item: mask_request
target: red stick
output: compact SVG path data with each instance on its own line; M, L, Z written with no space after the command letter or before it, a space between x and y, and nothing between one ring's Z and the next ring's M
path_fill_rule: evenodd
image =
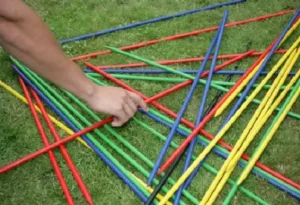
M30 154L29 154L22 158L14 162L4 166L0 168L0 174L2 174L16 167L21 165L26 162L31 160L43 154L60 146L81 136L86 134L86 133L90 132L95 129L102 127L102 126L111 122L112 122L113 118L111 117L109 117L86 128L63 139L50 145L45 147Z
M100 73L101 74L108 79L114 82L120 86L128 90L140 95L143 99L147 100L148 98L149 97L145 96L136 90L127 85L121 81L115 78L103 71L99 69L95 66L87 62L84 62L87 66L96 72ZM300 189L300 185L290 179L287 178L279 173L275 171L263 164L259 162L258 161L255 165L261 169L267 172L277 178L295 187ZM152 105L164 112L168 115L174 118L177 118L177 114L168 109L160 104L156 102L151 102ZM200 128L195 133L199 133L206 137L210 139L214 138L213 136L202 129ZM225 142L221 140L217 143L222 146L228 150L232 150L233 148ZM194 128L193 123L189 122L183 118L181 120L182 123L190 128ZM241 84L240 83L251 71L252 66L239 80L237 83ZM246 154L242 154L242 158L248 162L249 158ZM232 91L235 90L238 85L239 84L237 84L231 88ZM261 56L257 61L257 62L261 60L262 58ZM267 51L271 50L268 47ZM271 45L275 44L273 42ZM227 95L226 99L229 96ZM193 132L192 134L195 135ZM224 99L222 102L223 103Z
M25 95L28 102L29 107L32 115L36 124L37 128L42 140L45 147L50 145L47 137L40 120L34 107L29 93L22 79L19 76L19 81L21 85ZM54 154L53 151L48 151L48 153L51 163L56 174L58 180L61 186L63 192L66 198L68 204L72 205L75 203L74 202L70 193L68 187L57 162Z
M190 80L188 80L186 81L176 85L171 88L164 91L156 95L151 97L146 100L147 103L157 100L168 95L169 94L174 92L192 83L194 81ZM214 72L218 71L223 68L232 64L246 57L247 56L251 55L254 51L255 50L251 50L232 59L218 66L216 66L215 70L214 68ZM208 76L209 72L210 71L205 71L201 76L202 78Z
M130 50L156 44L160 42L169 41L175 40L191 36L196 35L203 33L210 32L214 31L218 29L218 25L213 27L207 28L185 33L166 37L159 39L143 42L127 46L120 47L119 49L124 50ZM245 20L234 22L229 23L224 26L227 28L237 26L249 23L254 22L265 20L271 18L280 16L288 14L293 12L296 10L285 10L276 13L260 16L252 18ZM101 51L93 53L83 55L72 58L73 61L76 61L88 58L95 57L99 55L103 55L111 53L111 51L109 50L103 50L105 51Z
M59 146L59 147L64 158L69 168L83 195L88 203L88 204L92 205L93 203L92 199L89 192L86 187L80 175L68 153L66 148L63 145ZM35 99L39 108L40 108L42 115L44 118L56 142L60 141L61 140L57 132L48 115L40 99L34 90L31 87L31 92Z
M180 63L189 63L203 61L204 57L198 57L196 58L177 59L173 60L163 60L155 62L158 63L162 65L170 65ZM132 63L128 64L122 64L110 65L96 66L100 69L119 68L133 68L147 66L147 64L145 63ZM237 54L231 54L219 55L218 57L219 61L221 59L232 59L240 56L245 54L247 53L241 53ZM248 57L254 57L259 56L264 52L253 52L252 54L247 56ZM288 50L282 49L275 52L277 54L281 54L286 52ZM211 61L212 56L209 58Z

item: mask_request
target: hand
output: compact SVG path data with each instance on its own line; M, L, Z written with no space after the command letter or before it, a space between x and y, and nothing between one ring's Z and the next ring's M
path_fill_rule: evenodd
M91 94L86 100L88 106L97 112L113 115L114 117L112 125L116 127L121 126L125 123L132 117L133 117L137 110L137 106L140 106L143 110L147 111L147 105L140 96L134 93L125 90L121 88L108 86L101 86L95 85Z

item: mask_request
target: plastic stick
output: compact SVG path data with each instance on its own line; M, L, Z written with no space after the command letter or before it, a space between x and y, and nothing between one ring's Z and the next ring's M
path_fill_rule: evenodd
M199 8L182 12L175 14L159 17L149 20L138 22L124 26L109 29L101 31L80 36L69 39L61 40L60 43L63 44L76 41L83 40L90 38L98 37L119 31L125 30L138 27L144 25L151 24L167 20L184 16L203 11L210 10L229 5L232 5L245 2L245 0L234 0L236 1L231 1L223 3L216 4Z
M181 83L186 81L186 79L180 78L174 78L160 77L140 76L121 74L113 74L110 76L112 76L118 79L122 79L139 80L147 81L164 82ZM232 86L236 83L234 82L228 82L227 80L223 81L211 80L212 84L214 84L222 86ZM86 73L87 76L96 77L101 77L103 76L97 73ZM270 87L270 85L264 85L264 87L262 88L269 89ZM259 84L254 84L253 86L254 88L258 87ZM286 87L284 86L283 86L279 89L283 89ZM223 93L223 89L218 92ZM292 75L294 75L294 73L295 72L290 72L290 74L293 73ZM273 74L275 75L279 74L277 73ZM229 75L232 77L232 74ZM159 99L161 98L160 96ZM206 114L208 113L207 111ZM165 97L164 95L163 97Z
M101 74L108 79L121 86L126 89L136 93L142 96L147 101L148 98L139 92L122 82L114 78L108 74L101 70L96 68L96 67L91 64L85 62L87 66L88 66L95 71ZM287 183L292 185L296 187L300 187L300 185L290 179L289 179L277 172L276 172L263 164L257 161L256 165L267 172L272 174L272 175L277 177ZM152 104L153 105L170 116L171 116L176 119L177 115L177 114L167 109L163 106L156 102L151 102ZM210 134L204 130L200 128L197 128L199 129L190 133L193 138L199 132L205 136L210 139L211 139L215 138ZM241 82L247 75L260 61L260 59L258 59L258 61L253 65L251 69L247 71L244 76L241 77L237 83L237 84L241 83ZM194 129L194 125L190 122L184 119L183 118L181 122L190 128ZM217 142L226 148L226 149L230 150L233 148L224 142L224 141L221 140ZM260 57L262 60L271 48L275 41L274 41L265 52L265 55L264 55ZM243 159L249 160L248 159L250 158L246 155L243 155ZM190 140L188 137L186 141ZM185 143L182 147L185 147ZM236 84L234 87L236 88ZM229 95L231 94L227 94L225 95Z
M0 174L2 174L29 161L58 147L61 145L66 144L66 143L75 139L78 137L87 133L104 125L105 124L112 122L112 118L107 118L103 120L94 124L91 126L81 130L80 131L61 140L43 148L32 153L27 155L24 157L0 168Z
M100 69L106 70L108 71L111 69L119 69L121 70L127 68L125 69L130 69L135 70L135 68L139 68L145 66L147 66L147 64L142 62L143 63L136 63L120 64L110 65L106 65L96 66ZM154 61L157 63L161 65L170 65L179 64L194 63L198 63L204 60L204 57L198 57L196 58L192 58L169 60L164 60ZM229 60L237 57L246 53L241 53L239 54L228 54L220 55L218 56L218 60ZM252 51L254 52L249 55L246 56L249 57L255 57L260 55L257 55L263 53L261 52L255 52L255 50ZM280 50L276 53L281 54L285 52L285 50ZM210 60L213 58L211 57L208 59Z
M202 161L194 171L191 175L186 181L182 187L185 189L187 189L191 183L192 181L199 171L203 164L206 159L205 157ZM215 97L210 104L204 114L204 116L208 115L209 111L210 113L211 111L215 105L216 105L223 93L222 91L219 91L216 95ZM226 79L225 81L227 82L231 80L232 76L233 75L229 75ZM192 141L197 141L198 139L196 138ZM237 69L237 66L234 68ZM185 171L187 169L186 167Z
M53 152L53 151L49 150L48 153L49 158L52 165L57 178L60 184L62 190L64 194L67 201L68 205L72 205L75 204L68 187L66 182L61 171L57 161ZM45 147L49 146L49 142L44 129L40 120L35 109L34 109L32 100L30 96L28 91L26 90L24 82L23 83L22 79L19 79L21 85L27 100L31 113L33 117L39 133L43 143Z
M86 186L83 181L67 151L67 149L62 145L61 144L60 148L62 155L67 163L72 174L79 187L80 190L88 203L88 204L92 205L93 203L92 199L89 192L86 187ZM45 109L41 101L34 90L32 88L31 91L36 101L48 126L50 130L50 131L54 137L55 141L57 142L61 139L58 134L55 128L47 114Z
M230 120L221 130L215 137L211 142L203 151L184 174L181 176L176 185L171 188L169 195L167 194L165 197L166 201L169 196L173 195L173 194L179 187L189 176L198 165L210 151L215 145L222 137L229 128L235 121L237 116L239 116L247 106L247 103L250 103L252 96L250 96L244 103L241 107L237 112ZM257 94L255 93L260 91L260 90L259 86L251 95L253 95L253 97ZM262 81L261 84L263 85L265 82Z
M218 91L218 92L213 99L207 109L204 114L206 116L215 106L223 94L223 92L222 91ZM229 74L229 77L228 75L224 82L226 83L231 81L231 80L233 76L232 74ZM237 67L236 65L234 70L237 70L238 69L238 65ZM256 87L258 86L256 85L255 85Z
M162 92L155 95L148 99L149 102L151 102L165 96L178 90L190 84L194 81L190 80L186 80L188 81L183 82L168 89ZM227 66L231 65L233 63L237 62L237 61L242 59L246 56L252 52L250 51L244 55L239 56L224 63L218 66L213 70L216 71L217 71L226 67ZM223 87L213 85L214 88L226 91L230 91L228 89L224 89ZM209 72L207 71L205 71L201 76L201 77L205 77L208 76ZM200 84L201 83L205 84L207 82L204 80L200 80Z
M218 134L211 142L209 146L205 148L205 149L198 157L189 168L179 179L176 185L171 188L170 192L166 195L164 199L166 200L175 193L179 187L189 176L198 165L210 151L214 146L221 138L224 133L223 134L221 130ZM171 159L166 162L171 162L176 158L195 136L197 133L202 127L198 126L186 140L181 145L180 149L178 148L175 152L169 159ZM212 115L215 113L213 111L216 111L218 108L217 105L208 116ZM222 100L217 104L221 105L223 102ZM274 46L274 42L269 48L270 49ZM159 203L164 204L163 200ZM255 63L252 68L256 67ZM234 122L235 118L231 121ZM262 59L265 56L261 56ZM224 96L222 99L226 99ZM257 63L259 62L261 61L257 61ZM252 69L250 69L251 73ZM202 124L205 125L205 123ZM167 165L167 163L164 164Z
M154 130L152 129L148 129L150 128L143 123L134 118L133 119L133 120L144 127L148 130L160 137L160 139L165 141L166 139L166 137L164 137L160 134ZM98 84L102 86L106 84L102 83L98 80L94 78L92 78L93 81ZM154 116L152 114L143 112L142 110L139 110L148 116L150 117ZM160 115L156 112L150 108L149 110L150 112L154 112L157 116L158 115L162 117L161 115ZM159 121L158 122L163 124L164 126L164 122L160 121ZM171 144L174 148L174 142L173 142ZM207 143L205 144L202 143L202 145L207 145ZM274 181L275 186L277 185L275 180L275 183ZM221 154L222 158L223 157L225 156ZM254 197L255 201L256 200L258 199ZM174 183L172 182L168 182L172 184ZM171 127L172 127L172 125L168 126ZM204 166L207 168L207 165ZM83 107L82 107L83 109L85 108ZM247 192L244 193L247 194ZM218 153L220 154L219 151ZM212 172L215 173L217 172ZM184 195L184 190L183 193ZM181 129L183 129L182 127ZM210 171L212 171L211 169ZM284 190L286 190L285 188ZM225 157L226 159L226 156Z
M171 74L167 71L162 70L158 70L157 68L141 68L141 70L131 69L103 69L104 71L113 75L114 76L122 76L117 74ZM243 75L245 72L246 71L238 70L220 70L213 73L216 75ZM189 70L179 69L179 71L188 74L196 74L198 70ZM92 70L88 69L84 69L82 70L86 73L96 73ZM268 71L263 71L259 74L262 76L264 76L268 74ZM290 72L289 75L295 75L295 72ZM138 76L141 77L150 77L148 76ZM275 73L276 76L279 73Z
M130 165L131 164L138 170L147 177L149 176L149 173L139 165L138 165L136 161L130 158L128 154L124 152L116 146L113 142L109 140L109 138L98 131L94 131L103 141L107 143L122 156L129 161ZM113 135L119 140L130 150L134 153L143 161L152 168L154 166L152 162L147 158L120 135L109 126L108 125L104 125L104 127L109 133ZM96 115L88 108L76 98L71 94L69 92L65 91L68 97L69 97L84 110L93 118L98 121L101 119ZM61 100L60 101L74 113L74 115L84 122L87 126L89 123L85 117L81 116L81 114L69 105L69 103L61 98L57 98ZM197 199L191 197L191 195L185 192L185 196L193 202ZM59 97L56 92L52 89L49 89L53 95ZM169 179L171 180L168 181L172 184L174 183L174 180ZM166 191L166 189L164 186L163 190ZM157 183L157 180L153 182Z
M239 85L244 85L249 81L251 77L250 73L255 73L255 70L258 69L258 66L260 63L274 46L277 41L278 37L268 48L262 56L258 59L257 60L237 82L230 90L231 91L227 92L215 107L204 119L200 124L191 134L181 145L173 154L163 165L161 168L161 171L164 171L167 166L178 156L180 152L182 152L184 148L188 145L195 136L203 127L216 113L220 106L222 106L225 101L229 102L228 101L227 99L229 99L232 95L232 93L237 92L243 88L244 87ZM293 27L287 32L287 34L281 42L284 42L289 35L297 28ZM216 142L218 141L217 139Z
M32 81L35 82L38 87L57 105L63 112L67 117L71 119L74 124L80 128L83 126L67 111L67 110L62 107L65 106L77 117L85 124L86 124L88 127L91 123L77 111L66 101L58 95L58 93L53 90L49 85L34 73L24 68L22 68L23 70ZM143 169L140 165L121 149L116 146L112 141L110 141L108 137L104 135L99 131L98 130L94 130L95 134L97 134L101 139L107 143L116 151L138 170L140 171L147 177L149 176L149 172L148 174L145 169ZM128 147L132 150L140 157L144 160L145 160L145 156L144 156L133 147L128 143L125 143L127 147ZM189 199L195 204L197 204L198 200L196 199L186 192L185 191L185 196ZM44 98L47 102L60 116L62 115L57 109L55 106L51 105L51 102L46 98ZM112 128L107 130L120 139L121 136L117 134L118 133L112 131ZM92 138L91 134L87 134L87 138ZM61 101L61 103L58 102L54 97L55 97ZM165 188L164 186L164 191L168 191ZM145 161L149 164L149 160ZM180 203L180 204L185 205L184 203ZM141 191L145 192L145 190ZM42 93L39 94L43 95ZM174 183L174 181L171 182ZM146 195L148 194L147 192Z
M196 87L204 69L208 58L217 41L219 34L220 31L218 30L214 37L206 54L206 59L203 64L200 65L199 71L196 76L189 91L183 104L180 110L173 126L162 149L161 150L159 156L156 161L155 165L148 180L147 186L148 184L148 187L151 183L158 170L160 165L163 160L169 146L172 140L176 130L185 112Z
M251 87L250 85L254 84L254 83L258 77L260 72L264 69L266 65L274 53L274 52L278 46L279 47L288 37L300 24L300 20L298 17L300 13L300 9L298 9L281 34L280 33L279 40L275 44L275 45L271 50L269 54L264 59L257 67L254 72L252 72L250 76L249 74L249 79L251 78L250 82L246 81L244 81L248 83L246 88L242 96L238 101L239 104L244 98L244 95L246 95ZM227 100L218 110L215 115L216 116L220 115L228 106L231 102L236 96L238 92L234 92ZM245 85L245 83L240 85L242 89ZM238 107L238 103L237 106L235 107ZM295 23L293 22L296 21ZM237 91L239 90L238 88Z
M289 72L296 61L297 57L295 59L295 52L293 51L283 67L280 72L280 73L274 81L270 90L266 94L262 102L255 112L251 119L238 140L235 145L234 148L227 159L224 163L218 174L213 181L202 199L201 204L213 204L213 203L226 182L226 178L228 178L234 169L237 160L245 150L261 128L265 124L260 122L261 118L267 119L263 122L265 122L272 113L272 110L268 116L266 112L268 110L271 104L279 91L280 84L283 84L287 76L287 72ZM289 84L289 86L293 86L292 82L297 82L293 79L298 78L296 74ZM290 88L287 87L282 93L283 98ZM279 102L283 99L281 98Z
M260 166L262 167L266 170L275 175L273 176L265 172L260 169L255 167L253 171L254 171L255 174L267 179L268 179L268 182L294 196L293 193L294 193L298 191L291 186L274 177L274 176L282 178L284 178L284 177L270 169L265 167L266 166ZM154 114L159 117L154 117L152 114L143 112L144 111L140 110L142 112L153 119L160 123L169 127L172 127L172 125L175 122L170 119L166 117L158 112L150 108L149 111L150 112ZM216 153L225 159L228 154L229 152L223 148L217 146L216 149L213 149ZM186 132L185 134L184 132L179 131L179 135L180 134L186 137L188 136L186 133L192 133L191 132L191 131L184 127L180 125L179 124L180 129L185 131ZM200 136L200 139L204 141L199 141L201 145L206 146L210 143L209 142L208 140ZM206 132L202 130L200 134L204 134L211 139L214 137L210 135ZM106 85L93 78L91 79L96 83L100 85ZM244 166L245 163L244 163L242 159L239 165ZM248 159L248 155L243 155L243 159ZM159 118L163 119L164 121L158 120ZM261 165L258 161L256 165ZM169 122L170 124L166 124L165 121ZM295 184L297 184L290 180L288 180ZM229 146L228 148L226 149L231 150ZM227 155L222 154L224 153L227 154ZM173 142L172 141L171 146ZM185 192L184 190L183 193ZM178 128L177 131L178 132Z
M210 83L212 79L213 70L216 64L217 57L219 49L223 34L224 27L228 14L228 10L226 10L223 17L218 30L206 54L204 62L202 63L198 73L197 74L195 78L191 87L190 93L193 93L194 89L196 86L203 72L207 62L210 54L216 43L216 47L211 66L209 71L208 78L207 83L206 81L205 89L202 102L199 109L198 116L196 121L196 125L200 123L203 113L206 99L209 91ZM160 155L158 159L159 160L160 160L156 165L155 173L157 171L162 160L167 150L166 148L169 147L169 146L168 142L171 142L173 135L174 135L177 128L183 115L187 105L189 99L184 102L184 103L182 108L179 113L177 118L172 128L170 133L172 134L170 139L170 135L168 136L168 140L166 141L167 147L163 148ZM189 164L196 140L194 143L190 146L185 166L186 168ZM178 204L181 195L182 189L179 193L179 198L177 197L174 204Z
M250 132L240 149L234 156L231 161L229 161L226 172L222 178L222 179L211 194L210 198L209 198L208 202L203 201L203 204L212 204L215 200L222 189L227 180L233 171L235 167L236 162L237 162L241 152L245 151L245 150L249 145L255 136L261 128L263 125L268 119L274 110L273 107L274 109L275 104L279 104L290 89L292 85L292 84L289 83L289 85L280 95L276 100L271 108L266 112L262 112L262 113L259 120L258 118L258 123L255 124L253 129ZM296 199L300 199L300 194L295 194ZM266 105L266 109L267 109L271 106ZM272 100L275 98L271 96ZM296 82L294 79L293 84ZM299 77L300 75L298 75L298 79ZM207 198L203 198L203 200L205 199Z
M216 47L214 53L211 65L210 64L209 74L205 86L202 98L195 123L195 128L200 123L204 115L204 111L207 97L208 97L210 87L212 78L213 76L213 71L215 67L217 62L217 58L221 44L224 30L224 26L226 22L228 15L228 10L226 10L224 14L223 18L218 30ZM188 148L186 160L184 164L183 170L183 174L189 166L191 161L191 159L197 139L196 138L192 140L192 141ZM176 197L174 201L174 205L178 205L179 199L180 201L182 191L186 185L187 184L183 184L179 189L176 195Z
M154 190L150 187L148 187L146 183L145 183L140 179L136 177L136 176L132 174L133 177L145 188L146 188L149 193L153 193ZM161 199L164 197L162 195L158 193L156 196L156 198L160 200ZM167 201L166 205L172 205L172 203L168 202ZM148 201L151 196L147 199Z
M299 79L296 85L293 89L289 96L286 100L280 111L273 120L271 124L265 134L261 140L259 145L256 149L251 157L251 159L248 163L246 167L244 168L237 181L233 186L223 203L224 205L228 205L232 199L238 189L238 187L242 184L244 180L246 180L253 167L255 163L263 153L265 149L268 145L272 139L275 133L286 116L287 111L290 110L293 105L296 101L300 94L300 81Z
M195 176L196 176L203 164L206 159L206 156L194 171L191 175L186 181L182 187L184 187L184 189L187 189L191 183ZM214 98L208 107L204 114L204 116L208 115L208 114L215 106L219 100L223 93L222 91L219 91ZM225 80L227 82L229 82L231 80L232 76L233 75L229 75ZM196 137L192 142L197 140ZM238 68L236 65L235 70ZM187 169L186 167L185 171Z
M146 197L143 195L147 192L140 185L126 170L109 152L92 137L88 134L87 133L87 137L83 136L83 138L87 143L106 164L127 184L141 199L141 200L146 201ZM55 108L54 111L60 116L64 116L39 89L34 85L29 80L26 76L17 69L15 69L18 73L19 75L23 77L26 82L37 92L40 96L50 107ZM73 126L75 127L74 123Z
M1 80L0 82L0 86L4 88L13 95L19 99L23 102L27 104L27 100L21 95L10 87L2 82ZM69 129L66 129L62 127L63 130L70 134L73 132ZM60 116L64 115L63 114L59 112L57 114ZM46 100L48 103L47 103L49 106L52 107L51 104L48 104L49 103L50 102ZM39 111L39 108L35 106L35 109ZM54 109L56 113L59 110L55 109ZM174 181L170 181L173 183L174 183ZM107 126L109 125L104 125ZM185 194L187 193L186 191Z
M242 94L237 101L234 106L229 113L224 121L224 123L222 124L222 128L225 125L234 114L243 102L246 96L247 96L255 82L259 77L261 72L263 71L272 57L277 47L280 43L280 41L277 43L270 52L257 71L251 80L247 85ZM297 17L300 12L300 10L298 10L298 11L294 18L291 20L286 28L286 29L282 34L280 40L283 38L288 29L292 24ZM221 113L223 108L224 110L226 107L227 106L222 106L222 108L220 108L218 113ZM298 26L300 24L300 20L299 19L299 23ZM298 23L294 24L297 25L297 24Z
M135 179L130 175L130 174L116 159L112 160L108 159L109 158L105 156L107 155L113 158L113 156L107 151L106 150L103 154L104 146L100 152L99 147L101 147L100 143L97 143L95 146L89 139L85 139L88 144L96 153L112 170L116 175L120 177L125 184L128 185L131 190L144 202L148 199L147 198L137 187L136 185L139 182L135 182L137 183L135 184L131 182Z
M277 178L276 178L272 175L262 170L257 167L256 166L253 170L254 174L262 177L268 180L268 182L281 189L291 194L296 193L300 194L299 189L295 188L294 187L289 185ZM145 113L146 115L161 124L168 127L172 127L173 121L167 117L154 110L150 109L150 113ZM226 159L230 152L225 149L221 147L216 146L213 150L214 152L223 158ZM179 128L181 129L177 129L178 134L183 135L181 136L187 137L192 131L183 126L180 125ZM205 147L211 142L201 136L198 136L198 143ZM242 159L241 158L239 165L243 167L247 163ZM243 158L248 159L248 156ZM274 176L280 176L277 172L277 175ZM190 178L186 180L190 180ZM231 150L233 149L228 149Z
M28 104L28 102L25 97L20 94L15 90L11 87L0 80L0 87L2 87L14 96L23 102L23 103ZM49 114L48 115L49 117L52 122L57 126L63 130L70 135L73 134L74 134L74 132L59 121L54 117ZM86 147L89 148L87 144L79 137L79 138L75 139L77 140ZM39 113L41 113L41 111L35 104L34 106L35 110Z
M210 32L218 30L218 26L213 27L197 30L190 32L179 34L174 35L166 37L159 39L142 42L127 46L120 47L121 50L130 50L156 44L162 42L170 41L179 39L191 36L198 35L202 33ZM275 13L264 15L239 21L229 23L224 26L228 28L242 25L254 22L262 21L268 19L280 16L289 14L293 12L295 12L295 10L283 10L285 11L280 11ZM83 55L71 58L75 61L79 60L95 57L99 55L103 55L111 53L111 51L109 50L104 50L106 51L101 51L93 53Z
M239 188L241 192L242 192L249 197L253 199L261 204L269 204L257 196L251 192L246 191L241 185ZM141 112L149 117L159 123L162 123L163 125L167 125L167 127L171 128L172 126L172 124L165 122L167 121L162 120L158 117L150 113L145 113L145 112L141 110ZM216 175L218 171L215 169L211 169L211 168L207 163L203 163L204 168L208 170L214 174L215 175ZM181 128L179 129L178 127L178 134L182 135L186 137L188 136L188 134L184 132ZM152 133L156 135L160 135L156 131L152 129L151 130L147 129ZM176 148L178 145L176 143L172 142L171 146ZM228 183L233 184L233 180L230 179ZM191 158L196 159L195 155ZM167 138L163 137L165 138L161 140L165 140ZM206 144L200 143L203 145L208 145ZM224 155L222 156L226 158L227 154L225 157Z
M111 134L115 137L125 146L130 150L151 168L154 166L153 162L149 160L146 156L139 151L133 146L124 138L108 125L105 125L104 128L105 129ZM94 119L98 121L101 119L95 114L91 110L78 100L78 99L68 92L65 91L68 97L69 97L81 108L85 111ZM118 148L116 146L113 142L110 141L108 137L100 133L96 133L103 141L107 143L123 157L126 159L129 159L129 154L125 153ZM131 159L127 161L131 164L145 176L147 177L149 176L149 172L147 172L144 168L139 165L138 165L136 161L132 159ZM193 197L189 194L190 193L185 192L185 196L191 201L194 202L198 201ZM169 178L168 181L169 183L174 184L175 182L173 179ZM165 187L161 187L164 192L166 192L169 190ZM154 184L158 184L158 180L154 180ZM81 118L85 121L87 120L80 117ZM181 202L180 202L180 204L185 204ZM138 119L132 118L136 120ZM96 82L99 83L99 81Z
M173 172L181 159L184 154L181 155L181 156L177 158L173 164L169 168L163 176L158 185L157 185L152 193L145 204L145 205L149 205L151 204L153 200L157 195L160 191L162 187L166 182L167 180ZM166 142L168 140L167 138Z
M268 53L266 51L250 68L238 81L230 90L221 86L216 85L212 83L212 87L225 91L228 91L224 98L229 99L231 99L226 101L226 103L229 103L242 89L251 79L251 78L255 73L258 69L259 68L258 66ZM170 67L161 65L154 62L138 56L129 53L124 51L122 51L112 47L107 47L110 49L115 52L126 56L130 58L145 62L150 65L169 71L170 73L177 74L180 76L193 80L195 77L191 75L179 72L179 71L174 69ZM159 96L163 96L167 93L173 92L173 91L183 87L189 84L189 82L185 82L179 85L176 85L176 88L172 88L166 91L162 94L162 93L156 95L158 96L155 97L153 96L151 100ZM84 62L87 66L100 73L104 76L108 76L108 74L97 68L91 64L86 62ZM294 117L300 120L300 116L294 113L289 113L289 115ZM289 31L288 36L297 28L294 25L293 28ZM253 98L253 102L258 104L261 102L258 100ZM202 83L206 83L206 81L200 78L199 82ZM207 121L209 120L210 116L207 116ZM223 104L224 103L220 101L220 105L221 107L221 103ZM270 47L266 50L270 51ZM275 109L279 111L279 108ZM255 72L251 72L254 70Z
M19 94L14 90L12 88L5 84L1 81L0 82L0 86L1 86L23 102L27 104L26 98L24 101L24 97ZM242 187L240 187L240 189L241 191L255 200L260 200L255 195L251 195L250 192L249 192ZM208 165L204 163L204 167L210 171L214 174L218 173L217 172L217 171ZM153 133L157 134L155 135L161 137L161 135L158 135L158 134L155 130L151 129L152 133ZM69 129L65 129L62 127L67 133L71 134ZM231 180L228 182L232 184L233 181ZM270 184L271 182L272 184L273 180L269 180ZM185 128L181 126L181 129L187 129ZM166 120L170 120L169 118L165 118ZM174 143L171 143L172 147ZM222 147L223 151L226 151ZM258 168L254 168L255 171ZM38 110L38 109L36 106L35 108ZM148 127L147 127L148 129L150 128ZM177 147L179 146L177 145L176 145ZM159 114L158 112L157 114ZM204 139L203 137L202 139ZM221 154L220 156L222 156ZM187 134L186 135L187 137ZM255 197L252 197L253 196Z

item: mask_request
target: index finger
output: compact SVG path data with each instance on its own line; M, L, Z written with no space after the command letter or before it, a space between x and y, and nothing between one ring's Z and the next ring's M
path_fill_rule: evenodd
M132 92L129 92L128 90L129 97L133 100L135 104L140 106L144 111L148 111L148 107L145 101L138 95Z

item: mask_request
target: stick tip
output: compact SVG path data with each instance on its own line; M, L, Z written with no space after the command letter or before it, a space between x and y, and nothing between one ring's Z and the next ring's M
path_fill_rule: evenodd
M103 46L106 48L110 50L114 50L116 48L109 46Z
M94 205L93 201L91 200L93 199L90 199L88 200L87 201L89 205Z
M150 187L152 183L153 179L153 177L150 177L147 182L147 187Z
M218 109L215 114L214 117L217 117L223 112L219 109Z

